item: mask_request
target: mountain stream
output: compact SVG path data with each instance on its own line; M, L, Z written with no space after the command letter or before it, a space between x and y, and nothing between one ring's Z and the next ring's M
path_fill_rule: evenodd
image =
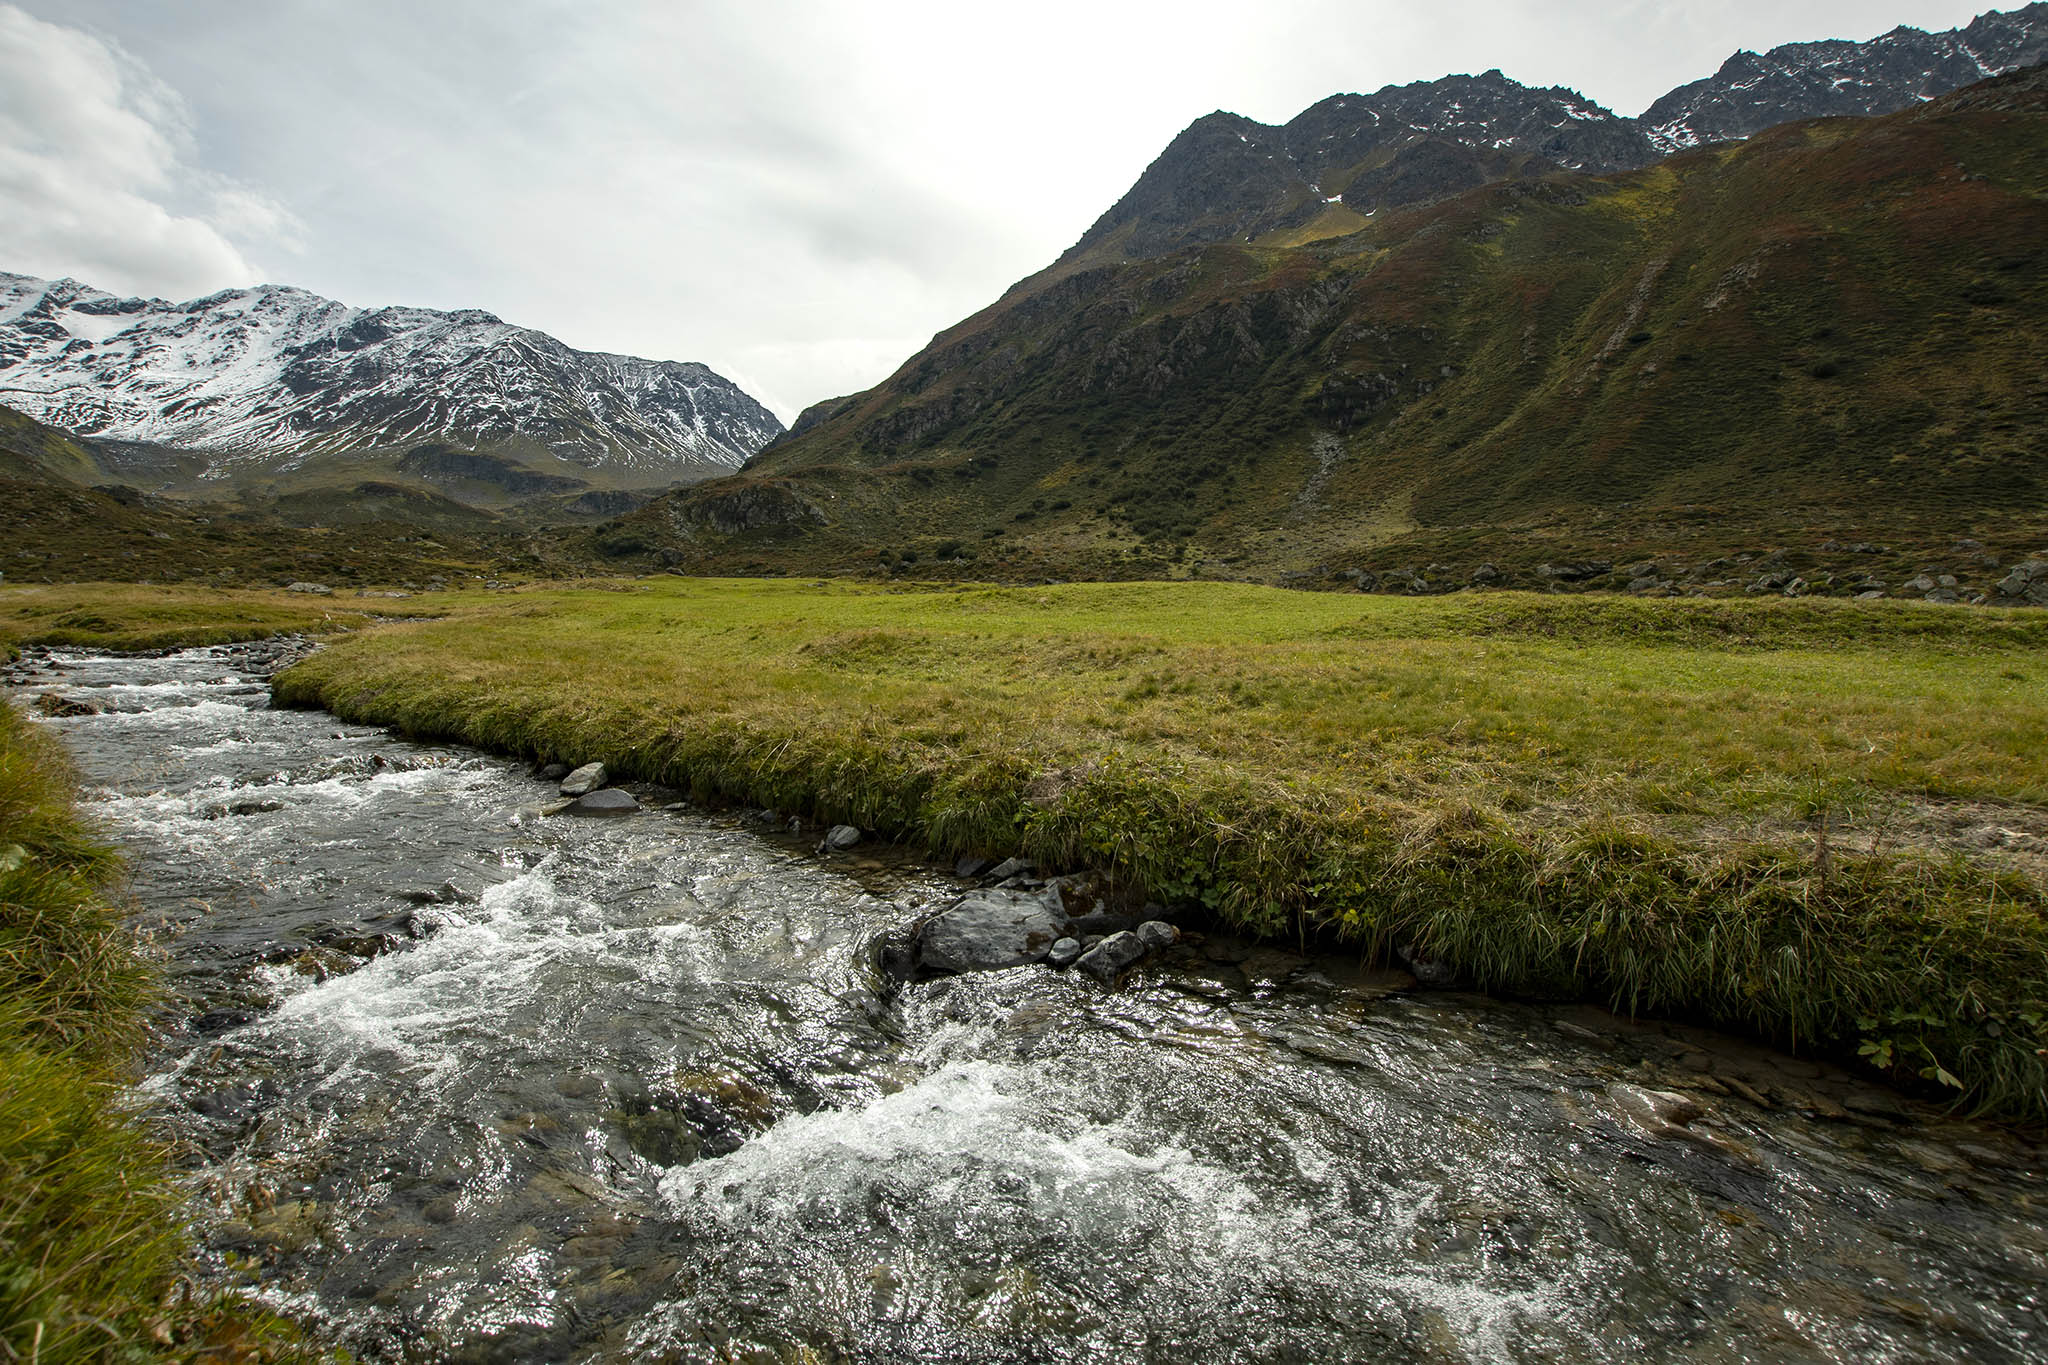
M204 1262L374 1360L1009 1361L2021 1362L2048 1359L2048 1217L2038 1147L1991 1127L1961 1122L1825 1067L1687 1027L1624 1022L1595 1009L1389 988L1386 973L1213 937L1140 968L1113 990L1039 966L886 988L872 964L875 936L963 889L948 876L871 845L827 858L763 817L676 805L609 820L541 815L554 790L517 762L269 706L262 648L220 647L143 659L54 651L26 686L90 703L100 713L54 720L85 773L87 808L131 854L134 911L163 951L171 994L137 1099L181 1145ZM1649 1090L1686 1095L1702 1112L1683 1126L1644 1117Z

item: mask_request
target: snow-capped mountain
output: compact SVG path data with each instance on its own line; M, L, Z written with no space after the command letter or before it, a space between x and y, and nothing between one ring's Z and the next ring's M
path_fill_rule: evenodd
M2036 3L2008 12L1990 11L1963 28L1933 33L1903 26L1867 42L1825 41L1781 45L1762 54L1746 51L1733 54L1713 76L1675 89L1658 100L1640 118L1661 150L1746 137L1776 123L1825 116L1866 116L1891 112L1989 77L2048 60L2048 3Z
M506 324L489 313L396 307L355 309L300 289L270 285L230 290L186 303L120 298L69 279L54 282L0 272L0 402L76 435L213 453L224 467L238 456L311 456L436 441L476 447L505 444L539 447L577 465L654 482L735 468L783 429L760 403L705 366L574 350L546 334Z

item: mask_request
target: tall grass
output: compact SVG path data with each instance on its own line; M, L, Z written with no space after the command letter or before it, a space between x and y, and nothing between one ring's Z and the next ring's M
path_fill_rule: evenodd
M298 1350L288 1329L264 1316L245 1314L217 1297L178 1292L181 1261L189 1243L165 1154L122 1106L121 1091L154 979L106 896L120 872L119 860L83 825L70 804L70 776L61 750L10 706L0 702L0 1358L51 1363L147 1358L271 1359Z

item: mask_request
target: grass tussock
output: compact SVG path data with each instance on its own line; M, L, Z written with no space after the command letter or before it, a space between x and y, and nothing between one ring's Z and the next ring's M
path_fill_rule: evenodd
M186 1237L164 1152L121 1107L124 1066L135 1043L153 978L105 896L120 869L118 859L81 824L71 805L69 775L60 750L11 707L0 703L0 1358L51 1363L151 1358L272 1360L299 1350L288 1328L210 1295L194 1296L179 1278Z
M946 852L1026 852L1051 865L1102 867L1137 889L1260 934L1334 937L1380 953L1396 945L1442 958L1488 990L1600 999L1624 1010L1688 1015L1863 1063L1984 1112L2041 1121L2048 984L2048 896L2021 872L1947 848L1884 843L1884 811L1963 797L2021 814L2048 802L2039 617L1873 604L1412 600L1300 594L1209 584L919 589L669 580L625 592L536 591L477 603L446 620L353 635L279 677L280 699L543 760L603 760L617 773L883 831ZM1829 818L1878 826L1863 843L1815 834Z

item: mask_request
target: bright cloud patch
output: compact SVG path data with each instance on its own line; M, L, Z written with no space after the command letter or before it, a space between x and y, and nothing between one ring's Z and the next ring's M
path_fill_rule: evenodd
M36 19L14 6L0 4L0 260L8 269L82 278L123 291L191 296L259 280L260 271L244 252L247 246L292 245L298 227L287 211L257 193L194 167L191 125L182 100L124 52L80 30Z

